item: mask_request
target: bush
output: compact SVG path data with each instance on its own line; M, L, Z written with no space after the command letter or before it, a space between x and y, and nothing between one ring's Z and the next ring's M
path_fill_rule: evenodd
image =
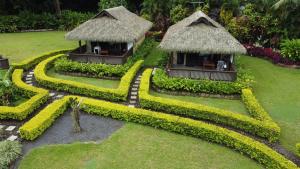
M171 21L174 23L176 23L187 17L188 13L188 9L183 7L182 5L177 5L177 6L172 9L171 9L170 13Z
M213 80L201 80L191 79L176 77L169 77L164 70L160 69L157 69L153 77L153 81L154 85L162 89L173 91L184 91L194 93L199 93L222 94L240 94L242 89L250 87L252 80L246 73L246 72L239 71L238 76L237 82L211 81Z
M120 5L127 7L127 1L125 0L100 0L99 4L98 2L99 10L99 11L103 11L102 10L114 7L122 6Z
M94 77L100 77L98 78L107 77L120 77L124 76L127 71L133 66L136 61L145 58L145 56L149 54L156 44L154 40L151 38L146 38L142 45L138 47L137 51L132 55L124 65L114 65L98 63L82 63L70 60L65 57L62 57L62 58L55 61L54 65L55 71L60 72L69 72L82 73L90 75Z
M292 40L286 40L282 42L280 46L281 48L281 53L284 58L287 58L293 61L300 61L300 39L294 39Z
M63 98L55 101L46 107L30 120L20 127L19 132L20 130L20 136L24 139L29 140L33 140L35 139L43 133L47 128L51 126L55 119L65 112L69 104L70 97L67 96Z
M89 113L107 117L111 117L115 119L147 125L157 128L159 128L170 131L203 139L208 141L213 142L224 145L249 156L250 157L256 160L267 168L277 169L288 168L297 168L297 166L290 161L286 159L281 155L267 146L262 143L260 143L251 138L245 136L233 131L199 121L194 120L166 114L144 110L142 109L130 108L124 105L120 105L113 103L98 100L90 99L85 98L82 103L82 110Z
M0 160L0 169L7 169L9 168L11 163L15 161L16 159L20 157L22 149L22 145L18 142L14 141L1 141L0 144L0 155L1 153Z
M296 148L299 158L300 156L300 143L296 144Z
M121 79L120 85L117 89L113 89L98 87L93 85L89 85L84 83L77 82L68 80L58 79L47 76L46 72L49 67L53 65L52 64L56 59L65 56L61 54L47 59L43 61L39 64L36 67L34 71L37 82L43 86L44 86L60 91L64 91L69 92L75 94L80 94L88 96L101 98L106 100L117 101L124 101L127 99L129 87L131 82L135 75L142 65L144 61L142 60L136 62Z
M140 105L144 108L149 109L156 111L162 111L167 113L174 114L195 119L200 120L208 120L212 121L216 123L227 125L259 136L267 139L272 142L278 140L280 132L280 128L276 124L269 122L264 122L242 115L221 109L193 103L187 102L171 99L153 96L149 94L150 83L150 79L152 70L150 68L144 72L142 77L141 84L139 92Z
M22 120L24 119L35 110L38 108L47 101L49 97L49 93L47 90L28 85L22 81L23 71L24 70L18 69L16 70L15 70L12 76L12 81L15 87L19 89L22 94L32 98L15 107L1 106L0 107L0 119L13 119Z
M63 10L65 11L62 11L61 15L58 21L59 26L58 27L59 30L64 30L66 31L71 30L78 26L80 24L88 20L94 16L96 14L90 13L85 13L73 11L67 10Z

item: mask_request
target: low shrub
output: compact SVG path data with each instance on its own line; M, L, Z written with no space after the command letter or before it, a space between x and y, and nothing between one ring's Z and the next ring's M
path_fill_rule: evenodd
M82 110L88 113L130 122L133 122L167 130L169 131L191 136L224 145L249 156L265 166L266 168L279 169L285 168L286 169L297 169L297 165L286 159L281 155L267 146L251 138L230 130L213 125L202 122L180 117L142 109L130 108L124 105L109 102L86 98L82 98L81 109ZM53 106L53 109L49 108L44 110L30 121L23 125L20 129L21 136L27 139L33 139L45 131L46 128L50 126L53 121L65 108L68 104L68 100L72 97L77 97L75 96L68 96L48 106ZM65 107L63 108L57 109L57 107Z
M143 74L139 91L139 95L140 103L141 107L152 110L157 111L162 111L170 114L174 114L195 119L200 120L209 120L221 124L227 125L259 136L265 138L272 142L278 140L280 132L280 128L276 124L269 122L264 122L242 115L228 111L217 108L202 105L188 102L165 98L153 96L149 94L150 85L150 81L152 69L147 69Z
M19 142L13 141L1 141L0 144L0 155L1 153L0 160L0 168L2 169L6 169L10 168L10 164L15 161L15 160L21 156L22 146Z
M69 92L75 94L80 94L88 96L101 98L106 100L117 101L125 101L127 98L128 93L130 84L136 73L140 68L142 65L144 61L142 60L137 61L128 71L121 79L120 86L116 89L112 89L99 87L78 82L68 80L58 79L51 77L50 77L46 74L47 68L48 68L52 65L55 60L59 58L65 56L61 54L60 55L54 56L43 61L39 64L36 67L34 71L37 82L42 85L59 91L64 91Z
M49 93L47 90L28 85L22 81L23 70L21 69L17 69L13 72L12 79L13 85L24 95L32 98L15 107L4 106L0 106L0 119L11 119L22 120L24 119L35 110L38 108L47 101L49 97Z
M184 91L194 93L199 93L220 94L240 94L242 89L250 87L250 86L252 79L248 78L246 75L239 73L240 74L237 81L235 82L216 81L208 80L201 80L191 79L176 77L169 77L164 70L160 69L157 69L153 77L153 81L154 85L161 89L173 91Z
M91 99L83 99L82 106L82 110L89 113L107 117L111 117L115 119L147 125L157 128L159 128L170 131L203 139L208 141L213 142L224 145L249 156L265 166L266 168L270 168L274 169L276 168L280 169L284 168L297 169L296 165L290 161L286 159L281 155L267 146L262 143L260 143L251 138L230 130L213 125L205 123L200 121L196 121L191 119L155 112L150 111L142 109L130 108L124 105L120 105L113 103Z
M300 143L296 144L296 148L299 158L300 156Z
M92 13L88 12L89 13L84 13L76 11L67 10L63 10L61 13L61 15L57 21L58 21L58 29L61 30L68 31L73 29L82 23L88 20L94 16L96 14Z
M82 73L90 75L94 77L100 77L98 78L107 77L120 77L124 76L127 71L133 66L136 61L143 59L147 56L156 45L155 41L151 38L146 38L144 42L140 45L135 53L134 53L132 57L130 57L124 65L115 65L96 63L82 63L74 61L67 59L67 57L62 57L62 58L55 61L54 65L55 71L60 72L67 72Z
M24 139L29 140L33 140L35 139L43 133L47 128L51 126L57 117L58 117L65 112L69 104L69 102L70 98L66 96L66 97L63 98L55 101L46 107L30 120L20 127L19 132L20 130L20 136Z
M284 58L287 58L293 61L300 61L300 39L294 39L292 40L286 40L282 42L280 46L281 50L281 53Z

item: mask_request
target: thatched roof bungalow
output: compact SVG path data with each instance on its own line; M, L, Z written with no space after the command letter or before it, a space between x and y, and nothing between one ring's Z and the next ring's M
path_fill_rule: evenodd
M234 68L234 63L233 54L242 54L246 53L246 49L223 27L218 23L199 10L198 11L169 28L162 41L160 47L171 54L170 60L168 66L168 71L169 75L201 79L223 80L228 81L232 81L236 79L236 72Z
M115 7L114 8L106 9L96 15L96 16L85 22L66 34L65 37L68 40L75 40L79 41L80 48L73 52L73 57L83 61L102 62L112 64L121 64L126 61L126 57L132 54L132 53L140 43L142 43L145 37L145 33L152 27L152 23L144 19L129 11L123 6ZM81 47L81 41L85 41L86 45ZM75 54L80 54L79 56Z

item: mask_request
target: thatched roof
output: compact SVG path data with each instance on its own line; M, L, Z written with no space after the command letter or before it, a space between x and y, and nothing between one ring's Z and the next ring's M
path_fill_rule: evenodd
M239 53L243 54L246 53L246 49L223 27L219 24L200 11L198 11L174 25L169 28L160 45L161 48L165 50L170 52L174 51L181 52L189 52L207 54L234 54Z
M134 42L148 31L152 27L152 23L144 19L129 11L125 7L121 6L104 10L91 19L85 22L66 34L65 37L68 40L84 40L104 42Z

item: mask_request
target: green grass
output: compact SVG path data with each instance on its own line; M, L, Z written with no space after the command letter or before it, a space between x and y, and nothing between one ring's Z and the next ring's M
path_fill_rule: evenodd
M225 147L214 144L194 138L180 135L136 124L128 123L126 125L111 136L110 138L99 144L89 144L77 143L66 145L57 145L47 146L35 149L25 156L20 165L19 169L70 169L74 168L83 169L141 169L145 168L162 169L172 168L173 169L190 169L194 168L213 169L253 169L262 168L259 164L244 156Z
M245 107L241 100L233 100L227 99L213 98L190 96L178 96L160 93L152 91L151 90L151 95L168 98L179 100L183 101L196 103L205 105L219 108L232 111L240 114L249 115L246 108Z
M153 49L149 55L145 58L144 64L146 67L150 66L148 67L153 66L157 66L162 58L164 54L165 56L166 54L166 53L157 47ZM157 41L157 45L159 44Z
M280 142L288 149L296 153L295 144L300 141L300 70L284 68L274 65L268 61L262 59L244 56L240 60L243 65L251 71L255 78L256 83L254 85L254 93L262 105L269 113L274 120L278 123L281 128L281 133Z
M17 63L25 59L39 55L50 51L69 48L73 48L77 47L77 43L74 41L68 41L64 39L65 32L52 31L54 32L44 32L22 33L0 33L0 54L2 54L6 57L8 57L11 63Z
M1 81L4 77L7 71L6 69L0 69L0 79Z
M118 80L110 80L94 78L84 77L71 76L67 75L60 74L55 72L54 68L51 69L47 71L47 75L48 75L55 78L60 79L69 80L84 83L92 85L99 87L110 88L118 88L120 81Z

